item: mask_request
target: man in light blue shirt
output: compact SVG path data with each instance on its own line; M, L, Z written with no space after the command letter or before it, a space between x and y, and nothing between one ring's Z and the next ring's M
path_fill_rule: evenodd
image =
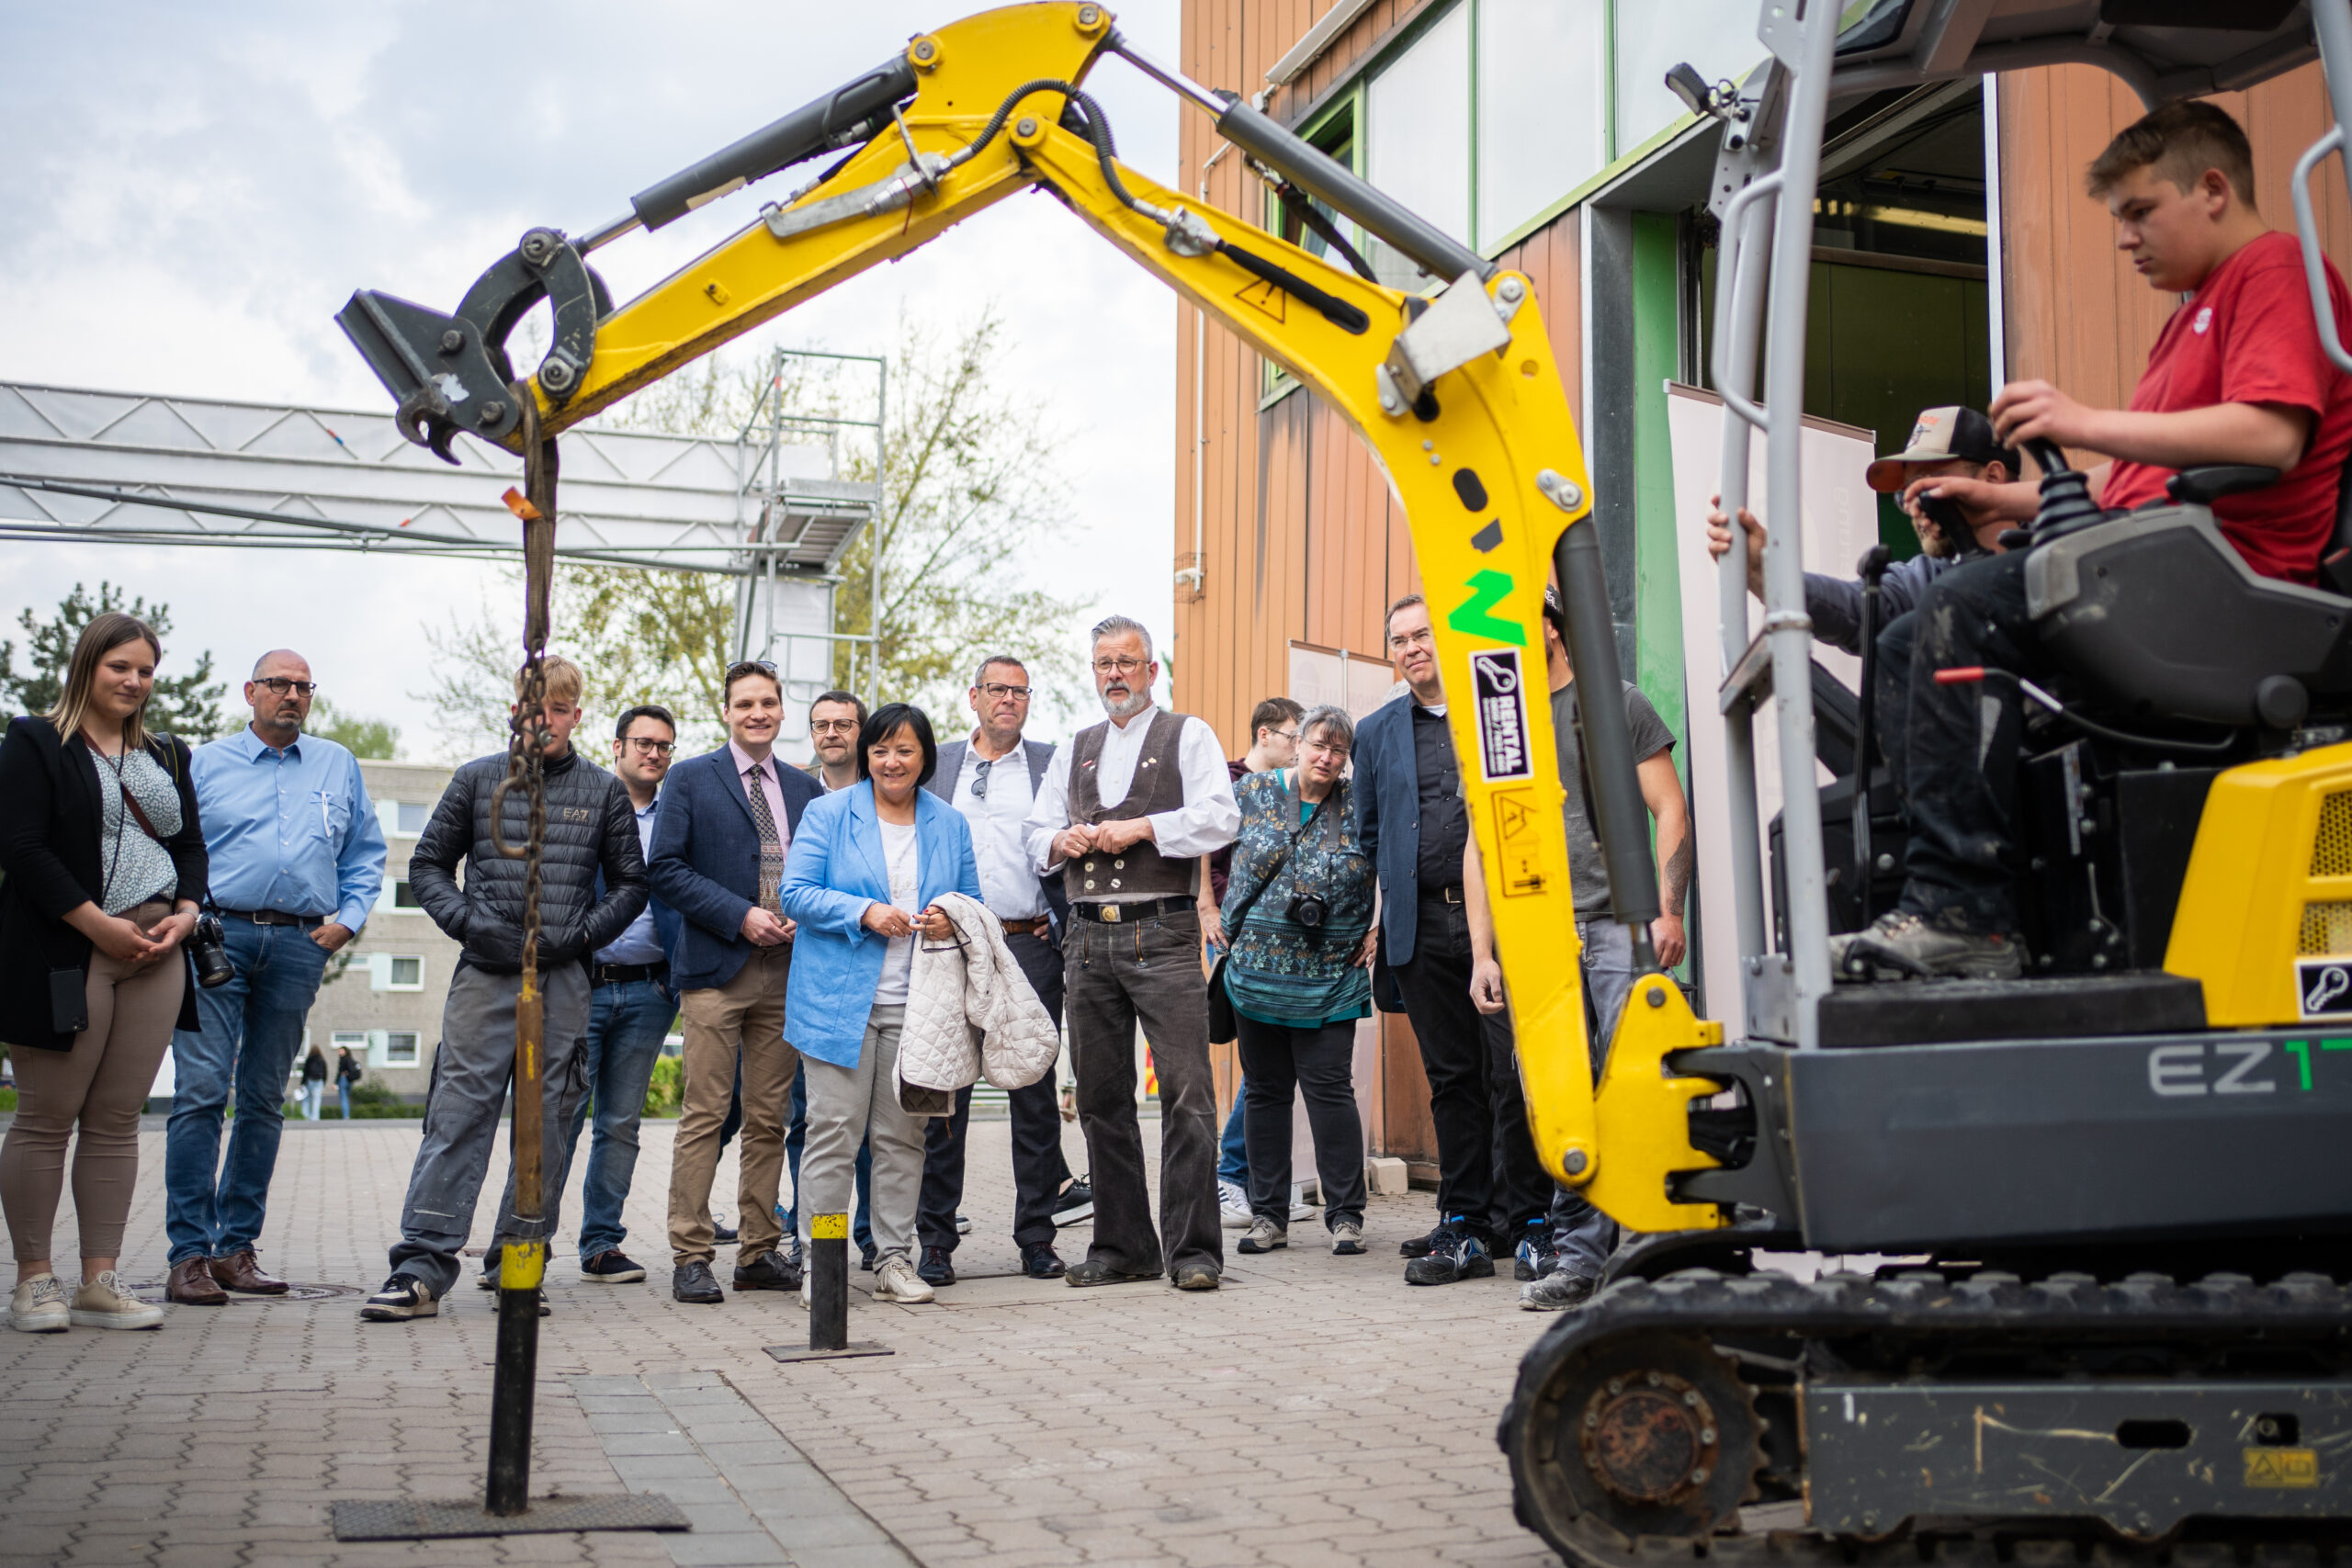
M352 753L335 741L301 733L316 691L308 663L290 650L264 654L243 691L254 715L248 728L196 750L190 765L210 860L209 901L220 915L233 978L197 995L200 1030L175 1034L175 1094L166 1143L166 1223L171 1265L167 1299L186 1304L224 1305L228 1293L282 1294L288 1286L260 1270L255 1252L282 1130L282 1094L329 956L353 940L378 897L386 863L386 842ZM223 1168L220 1135L232 1082L238 1111Z

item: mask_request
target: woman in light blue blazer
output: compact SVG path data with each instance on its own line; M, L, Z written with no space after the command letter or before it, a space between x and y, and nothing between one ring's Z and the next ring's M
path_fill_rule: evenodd
M899 1106L896 1067L915 940L952 940L953 928L934 902L951 890L980 897L973 845L965 817L922 786L937 769L937 745L926 714L910 704L889 704L873 713L857 739L860 783L808 805L792 840L779 896L783 912L798 925L787 990L786 1032L798 1051L807 1085L808 1126L795 1203L802 1243L809 1241L812 1215L843 1215L851 1206L855 1156L862 1142L872 1141L871 1224L876 1251L875 1300L929 1302L933 1289L917 1275L911 1256L924 1157L924 1121Z

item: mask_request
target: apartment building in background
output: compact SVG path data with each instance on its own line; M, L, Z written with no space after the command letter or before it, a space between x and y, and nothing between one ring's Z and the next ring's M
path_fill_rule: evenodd
M383 888L362 932L332 964L311 1013L309 1038L333 1059L337 1046L350 1047L360 1059L368 1077L405 1099L422 1100L427 1087L445 999L460 950L416 904L408 877L408 858L454 771L436 764L361 760L362 775L389 847Z

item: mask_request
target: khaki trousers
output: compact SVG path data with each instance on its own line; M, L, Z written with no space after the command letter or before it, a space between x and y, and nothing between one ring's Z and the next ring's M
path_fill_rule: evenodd
M67 1143L74 1139L72 1179L83 1258L119 1257L137 1178L139 1116L170 1043L188 976L188 959L176 948L158 961L132 965L93 950L85 986L89 1028L75 1036L71 1051L20 1046L9 1052L19 1092L18 1111L0 1150L0 1194L17 1262L52 1258L51 1233L64 1182ZM152 900L122 914L143 929L171 913L169 901Z
M713 1261L716 1248L708 1200L721 1149L719 1134L730 1105L739 1062L743 1106L738 1196L741 1262L748 1263L778 1246L782 1234L775 1212L785 1158L786 1105L799 1057L783 1035L791 948L789 944L754 948L737 975L723 987L689 990L682 995L684 1077L682 1111L675 1141L669 1203L669 1237L675 1265Z

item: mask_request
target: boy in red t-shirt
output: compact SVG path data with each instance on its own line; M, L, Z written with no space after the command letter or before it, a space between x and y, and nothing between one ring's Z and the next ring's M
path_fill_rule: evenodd
M2111 510L2161 498L2171 473L2199 465L2261 465L2281 471L2278 484L2222 501L2213 508L2222 531L2257 573L2311 585L2334 526L2339 479L2352 447L2352 379L2323 355L2296 241L2267 227L2254 205L2250 146L2236 121L2208 103L2177 102L2153 112L2120 134L2089 167L2089 187L2117 219L2118 244L2153 288L2187 296L2160 333L2128 411L2089 408L2038 379L2007 385L1989 409L2000 440L2014 445L2039 437L2109 457L2088 475L2093 497ZM2022 550L1946 571L1924 596L1907 694L1906 790L1912 816L1905 891L1895 908L1863 933L1838 940L1832 967L1847 977L1871 971L2011 978L2021 973L2013 889L2022 866L2014 814L2021 716L2015 681L1938 686L1938 670L1979 665L2037 679L2052 671L2025 606ZM1973 525L2034 517L2039 487L1947 478L1919 480L1905 496L1941 496L1957 503ZM2340 335L2352 319L2352 299L2331 265L2328 289Z

